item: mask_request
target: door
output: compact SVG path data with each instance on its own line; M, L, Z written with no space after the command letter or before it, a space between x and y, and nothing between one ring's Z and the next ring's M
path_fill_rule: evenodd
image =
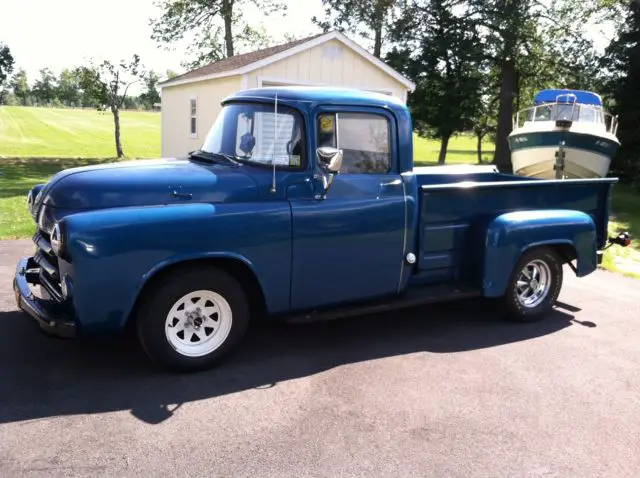
M294 309L302 309L370 298L397 292L399 284L404 252L406 220L405 194L402 179L398 172L397 147L397 129L394 117L385 110L374 108L321 108L315 111L313 134L310 140L314 157L317 146L332 146L344 150L344 156L340 174L336 175L325 199L305 197L291 199L293 233L291 302Z

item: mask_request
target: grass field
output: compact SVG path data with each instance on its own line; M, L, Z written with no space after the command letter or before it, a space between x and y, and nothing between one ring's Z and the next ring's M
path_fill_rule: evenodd
M632 238L632 244L628 247L624 248L617 246L613 246L605 253L603 265L606 269L616 271L635 278L640 278L640 194L633 192L629 186L617 184L614 188L614 193L612 199L612 213L609 226L610 235L614 235L620 232L626 231L630 233Z
M103 158L116 156L113 117L110 112L98 112L94 110L13 107L0 107L0 157L19 158L32 157L68 158ZM131 158L156 157L160 155L160 114L152 112L126 112L121 112L121 139L125 155Z
M109 112L102 114L95 111L41 108L1 107L0 112L0 239L26 237L32 234L34 229L33 220L27 213L25 201L28 190L38 183L45 182L55 173L65 168L108 161L113 161L114 154L112 117ZM129 158L151 158L160 156L160 117L159 113L134 112L122 112L122 135L125 153ZM629 230L636 239L640 234L640 196L623 185L615 185L612 205L613 213L610 223L610 234L623 230ZM604 267L640 278L640 242L634 241L633 246L625 249L614 246L605 253ZM450 141L446 164L477 164L476 141L473 136L458 136ZM436 163L439 151L439 142L415 136L414 155L417 165L431 165ZM493 145L487 141L483 146L485 163L491 160Z

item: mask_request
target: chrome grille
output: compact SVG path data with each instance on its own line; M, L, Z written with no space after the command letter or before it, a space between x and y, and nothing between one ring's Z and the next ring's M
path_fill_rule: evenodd
M38 230L38 232L34 235L33 240L36 246L36 251L33 259L40 267L40 281L45 290L57 301L63 301L62 292L59 275L58 260L51 247L48 234L42 230Z

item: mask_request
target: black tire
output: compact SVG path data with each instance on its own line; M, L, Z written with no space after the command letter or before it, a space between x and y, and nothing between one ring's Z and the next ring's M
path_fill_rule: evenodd
M211 267L195 268L185 269L165 276L153 285L153 289L146 292L136 316L136 326L138 338L145 352L153 361L167 369L180 372L192 372L208 369L220 363L239 343L248 329L250 314L247 298L242 287L234 277L219 269ZM165 321L174 304L187 294L200 290L208 290L218 294L227 301L231 310L231 326L226 338L216 349L205 355L192 357L181 354L170 343L165 332Z
M541 247L525 252L518 261L510 277L506 292L502 299L503 304L506 308L508 319L521 322L531 322L543 319L552 309L558 298L562 286L563 278L563 263L557 254L551 248ZM548 269L548 277L549 287L545 297L538 304L531 306L527 306L520 301L518 291L518 280L526 266L533 261L539 261L538 265L544 264Z

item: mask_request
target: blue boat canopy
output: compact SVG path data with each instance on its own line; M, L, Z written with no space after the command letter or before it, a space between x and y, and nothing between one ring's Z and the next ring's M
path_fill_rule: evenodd
M598 94L588 91L565 89L547 89L539 92L534 99L536 105L546 103L553 103L557 102L562 103L576 103L590 105L602 106L602 99Z

